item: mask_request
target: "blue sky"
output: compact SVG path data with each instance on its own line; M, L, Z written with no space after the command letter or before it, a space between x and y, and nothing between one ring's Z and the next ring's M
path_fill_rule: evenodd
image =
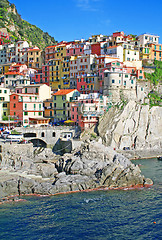
M19 14L21 15L23 19L39 27L44 31L48 32L52 36L58 41L66 40L67 41L84 38L86 39L93 34L101 34L110 35L116 31L123 31L127 34L134 34L138 35L146 32L159 35L160 37L160 43L162 43L162 26L161 28L162 19L161 14L162 4L162 0L157 0L151 3L147 0L138 0L134 1L128 0L121 1L117 0L115 1L111 0L25 0L10 0L10 2L15 4Z

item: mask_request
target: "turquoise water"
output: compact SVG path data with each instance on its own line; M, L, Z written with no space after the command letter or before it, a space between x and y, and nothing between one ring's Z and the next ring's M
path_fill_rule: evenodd
M162 162L153 159L147 160L138 160L134 162L137 164L142 164L141 169L144 175L151 178L154 182L154 186L150 188L139 190L133 190L123 191L119 190L103 191L98 191L86 193L79 193L64 195L49 197L26 197L27 202L22 202L0 205L0 240L13 239L19 240L28 239L36 239L40 240L49 239L73 240L85 239L102 240L111 239L116 240L128 239L132 240L141 239L155 239L157 240L162 239L162 205L161 201L162 197Z

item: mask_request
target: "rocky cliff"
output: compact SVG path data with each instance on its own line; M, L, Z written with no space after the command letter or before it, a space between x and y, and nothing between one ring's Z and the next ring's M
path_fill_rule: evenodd
M109 147L105 147L102 143L96 142L92 142L88 143L85 143L80 147L71 153L68 153L63 156L57 156L52 153L51 149L46 149L46 151L36 156L33 155L32 146L31 144L21 145L13 144L12 146L7 144L2 145L2 152L0 164L0 197L1 199L11 195L34 194L48 194L46 195L54 194L95 189L102 188L111 189L122 188L151 185L152 181L142 176L139 167L134 165L125 157L117 153Z
M149 108L149 105L143 105L139 104L134 101L130 101L124 108L120 109L116 107L112 107L105 115L100 122L98 128L98 132L102 139L104 144L119 149L123 149L124 147L128 147L131 149L141 150L152 149L157 149L162 148L162 107L156 106Z

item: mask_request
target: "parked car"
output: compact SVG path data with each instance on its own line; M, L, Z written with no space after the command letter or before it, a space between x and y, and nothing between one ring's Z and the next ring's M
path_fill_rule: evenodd
M28 142L29 141L22 139L24 140L22 140L17 144L27 144Z
M130 147L123 147L123 150L130 150Z
M1 137L4 139L8 138L6 137L11 133L8 131L4 131L3 133L2 131Z

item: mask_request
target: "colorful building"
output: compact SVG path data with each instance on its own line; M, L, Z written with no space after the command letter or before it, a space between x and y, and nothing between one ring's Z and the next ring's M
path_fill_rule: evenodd
M12 93L10 96L10 116L12 116L18 119L18 120L23 126L30 125L30 121L37 120L42 120L43 122L43 101L39 99L39 98L37 95L33 94L22 94Z
M31 47L33 48L28 48L27 53L28 54L27 57L28 67L31 68L37 69L41 68L43 63L44 63L43 54L42 50L41 50L37 47Z
M10 89L6 88L4 88L0 87L0 120L4 120L2 119L8 117L10 108Z
M54 117L54 121L56 122L71 119L71 113L70 115L71 108L71 104L72 100L74 100L80 95L78 91L75 89L63 89L65 90L60 90L57 92L53 94L53 101Z
M51 97L51 88L45 84L35 84L27 86L26 86L22 88L22 94L33 94L37 96L37 98L38 98L43 101L43 100L50 99Z

